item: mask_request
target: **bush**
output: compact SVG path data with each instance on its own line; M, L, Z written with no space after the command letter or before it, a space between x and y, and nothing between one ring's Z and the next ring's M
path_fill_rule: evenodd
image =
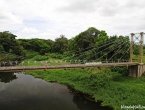
M125 67L114 67L116 68L111 68L112 73L113 72L116 72L122 74L123 76L127 76L128 74L128 69Z
M33 59L31 60L39 61L48 60L50 58L48 56L44 56L38 55L36 56L30 59Z
M51 53L53 54L49 54L49 55L51 58L62 59L63 57L63 55L61 54L55 53Z
M28 59L32 58L40 53L36 52L37 51L25 51L26 55L27 60Z

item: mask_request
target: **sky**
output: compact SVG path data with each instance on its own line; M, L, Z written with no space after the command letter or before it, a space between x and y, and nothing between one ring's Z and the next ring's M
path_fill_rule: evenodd
M62 35L62 34L69 39L86 30L90 27L94 27L99 30L105 30L109 36L116 35L130 35L130 33L136 33L145 32L145 0L0 0L0 32L8 31L16 35L18 39L22 38L23 39L37 38L44 39L49 39L54 40Z

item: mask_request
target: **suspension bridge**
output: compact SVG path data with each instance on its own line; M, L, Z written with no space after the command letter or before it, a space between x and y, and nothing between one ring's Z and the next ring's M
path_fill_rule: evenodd
M110 44L115 44L116 42L114 41L106 43L105 44L98 47L97 48L97 49L101 48L99 49L101 50L96 53L91 55L85 59L81 60L66 60L48 61L50 60L44 61L20 61L22 62L16 61L1 61L0 64L0 72L7 72L11 71L15 72L17 71L36 70L40 70L59 69L64 69L81 68L100 67L112 67L121 66L125 66L128 68L129 72L129 76L138 77L140 77L145 71L145 65L144 65L142 60L143 54L143 39L144 33L142 32L140 33L135 33L137 34L131 33L130 45L129 48L124 48L124 46L127 42L127 41L125 42L119 41L119 44L116 44L114 48L113 47L111 51L110 48L109 50L106 54L102 54L95 62L94 60L90 61L91 58L93 58L99 54L103 53L104 51L108 50ZM138 43L139 47L140 47L139 52L139 61L135 61L132 59L133 55L133 47L135 43ZM87 48L77 52L78 53L74 56L80 56L85 54L82 51L88 52L93 50L96 49L96 48L88 47L90 48ZM125 49L124 50L121 54L120 58L116 59L115 58L121 50ZM127 53L130 53L130 58L126 59L123 59L124 57ZM108 58L110 59L106 59L102 60L106 55L110 55L111 57ZM11 53L1 52L2 55L2 53L6 54L10 54ZM112 51L117 51L112 54L110 54L111 52ZM53 64L54 61L55 63L55 65L51 65ZM17 56L20 57L22 56ZM71 55L70 58L72 57ZM33 65L30 64L32 63ZM103 50L102 48L103 46ZM8 65L10 66L7 66Z

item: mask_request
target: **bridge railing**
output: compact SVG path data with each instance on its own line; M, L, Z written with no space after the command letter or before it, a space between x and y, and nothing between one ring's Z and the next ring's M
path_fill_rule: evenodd
M94 62L98 63L96 62L107 63L116 63L125 62L129 62L129 60L122 60L124 59L120 60L116 59L117 60L87 60L89 61L85 60L53 60L39 61L26 60L24 61L0 61L0 67L9 66L53 66L62 65L77 64L84 64L90 62Z

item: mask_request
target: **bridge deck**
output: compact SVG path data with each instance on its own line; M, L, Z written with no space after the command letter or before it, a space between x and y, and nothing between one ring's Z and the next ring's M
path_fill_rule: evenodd
M4 67L0 67L0 72L15 71L19 71L30 70L34 70L49 69L63 69L78 68L85 68L89 67L87 68L92 67L110 67L121 66L125 66L138 65L138 63L130 62L122 62L120 63L109 63L95 64L73 64L65 65L51 66L14 66Z

